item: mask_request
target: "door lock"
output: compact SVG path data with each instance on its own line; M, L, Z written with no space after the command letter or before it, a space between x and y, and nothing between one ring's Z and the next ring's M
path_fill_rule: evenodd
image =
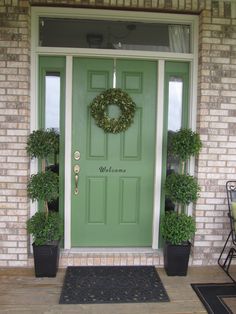
M75 160L79 160L80 158L80 152L79 151L75 151L74 154L74 158Z
M74 168L74 172L75 174L79 174L80 170L80 166L79 165L75 165Z

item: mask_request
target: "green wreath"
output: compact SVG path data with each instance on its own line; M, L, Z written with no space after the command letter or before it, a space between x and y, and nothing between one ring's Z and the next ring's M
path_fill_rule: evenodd
M90 105L91 113L92 117L94 118L96 123L98 127L102 128L106 133L119 133L124 131L128 129L132 123L135 113L136 105L130 96L125 92L120 89L112 88L107 90L96 96ZM107 113L107 107L110 105L117 105L121 111L121 115L117 118L110 118Z

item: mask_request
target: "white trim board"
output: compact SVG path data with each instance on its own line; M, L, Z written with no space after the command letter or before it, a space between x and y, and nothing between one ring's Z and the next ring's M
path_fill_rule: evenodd
M65 173L64 200L64 224L65 228L64 233L64 249L71 249L71 156L71 148L72 128L71 130L72 122L72 80L73 60L71 56L66 56L66 81L65 104L65 164L64 169Z

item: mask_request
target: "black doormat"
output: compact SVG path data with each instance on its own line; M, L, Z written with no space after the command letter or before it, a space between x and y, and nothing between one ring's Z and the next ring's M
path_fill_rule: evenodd
M226 300L229 298L236 298L236 285L232 283L215 283L209 284L205 283L207 284L191 284L192 287L205 307L208 313L215 314L221 314L236 313L236 308L232 308L232 307L227 305L228 303ZM231 305L234 307L236 305ZM231 303L230 301L229 304Z
M64 304L117 303L159 302L165 302L169 301L169 298L159 276L156 271L155 267L151 266L80 266L82 267L72 266L67 268L59 303Z

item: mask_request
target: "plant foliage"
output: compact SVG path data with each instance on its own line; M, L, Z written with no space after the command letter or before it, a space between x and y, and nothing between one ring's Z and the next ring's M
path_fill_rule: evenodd
M176 133L172 134L168 141L170 141L168 147L169 152L172 156L176 157L181 161L186 161L192 156L196 156L200 151L202 147L202 143L200 139L200 137L198 133L194 132L190 129L181 129Z
M28 233L32 234L35 245L43 245L48 244L53 241L60 240L63 233L62 220L58 212L50 212L48 208L48 203L57 199L59 195L59 178L58 173L50 170L55 168L56 165L45 167L46 163L46 159L52 155L56 156L59 152L59 135L53 128L48 130L41 130L33 131L29 136L27 143L27 151L31 158L35 157L41 159L41 171L31 176L28 182L27 188L29 197L34 201L43 201L44 207L44 211L37 211L27 222L27 229Z
M124 131L128 129L131 124L132 124L136 108L136 104L135 104L130 96L124 91L120 89L112 88L103 92L97 96L95 98L90 105L91 113L98 127L102 128L106 133L119 133ZM110 118L107 113L107 107L110 105L117 105L121 111L121 115L117 118Z
M174 245L179 245L190 240L193 237L196 230L195 222L193 218L194 217L189 216L184 213L182 213L178 214L178 213L174 211L170 211L165 213L161 220L161 232L163 236L164 239Z
M190 204L192 202L196 202L197 199L199 195L200 189L200 188L196 179L192 176L188 174L183 174L173 173L166 177L165 188L166 196L168 197L175 203L186 205Z
M53 241L59 241L63 233L63 226L62 221L58 213L53 212L49 212L47 216L45 212L43 212L37 211L27 222L27 229L28 233L32 234L35 245L43 245L48 244Z
M40 129L42 130L38 130L34 131L29 135L26 148L28 153L31 158L35 157L38 158L46 158L53 154L58 154L59 152L59 134L53 129L45 130L47 131Z
M59 195L59 178L57 174L49 170L45 172L40 172L31 176L27 186L28 194L32 201L38 200L43 200L47 202L49 202L56 199Z

